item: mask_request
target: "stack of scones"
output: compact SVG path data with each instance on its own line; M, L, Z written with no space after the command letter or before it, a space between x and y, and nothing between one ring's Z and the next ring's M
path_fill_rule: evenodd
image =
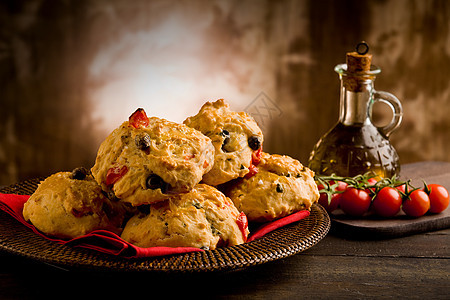
M59 172L45 179L25 204L23 213L24 218L45 234L62 238L75 238L99 229L112 231L128 242L141 247L165 246L170 247L195 247L205 249L213 249L245 243L249 234L248 222L268 222L301 210L309 210L319 196L313 172L291 157L262 152L264 138L261 130L251 116L244 112L233 112L224 99L203 104L197 115L189 117L181 124L154 117L148 117L143 109L138 109L103 141L99 148L94 166L90 169L78 168L70 172Z

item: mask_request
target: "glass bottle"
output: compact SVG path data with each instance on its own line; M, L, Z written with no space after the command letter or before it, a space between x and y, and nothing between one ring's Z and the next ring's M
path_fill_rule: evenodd
M400 125L402 118L402 107L400 102L393 94L374 90L374 79L381 71L378 67L371 65L371 55L367 54L368 50L367 44L361 42L357 47L357 52L347 53L347 64L339 64L334 69L339 75L341 81L340 94L340 108L339 119L336 125L319 140L311 152L309 160L309 167L319 175L328 175L335 174L341 176L354 176L371 171L381 178L391 177L399 173L400 167L398 154L388 140L389 135ZM372 107L375 102L383 102L390 107L393 113L393 117L388 125L381 127L376 127L372 122ZM365 48L364 53L360 51L361 46Z

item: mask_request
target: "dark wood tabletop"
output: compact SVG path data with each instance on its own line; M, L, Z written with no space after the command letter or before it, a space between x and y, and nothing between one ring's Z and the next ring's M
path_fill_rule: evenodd
M0 252L0 299L57 298L74 298L100 299L141 296L150 298L175 296L203 298L278 299L318 299L337 298L366 299L375 298L450 299L450 228L412 234L395 238L365 237L353 237L338 230L332 225L330 233L316 245L305 251L289 257L238 271L210 273L180 274L97 272L70 271L12 255L4 252ZM418 177L422 176L428 183L436 182L450 188L450 164L431 162L405 166L403 176Z

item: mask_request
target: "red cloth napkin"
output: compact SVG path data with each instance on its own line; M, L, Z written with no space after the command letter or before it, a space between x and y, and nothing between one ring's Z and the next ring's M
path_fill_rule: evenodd
M37 234L48 240L62 244L86 248L113 255L118 255L130 258L150 257L167 255L199 251L205 251L201 249L192 247L158 247L144 248L136 246L122 239L117 235L112 232L104 230L97 230L83 236L68 240L64 240L46 236L39 231L32 225L24 220L22 213L24 204L30 196L26 195L4 194L0 194L0 209L6 212Z
M309 216L310 212L306 210L302 210L292 214L285 217L265 224L260 227L255 231L252 234L248 239L247 242L250 242L261 237L270 232L274 230L287 225L291 223L299 221Z
M117 235L112 232L104 230L97 230L83 236L68 240L64 240L46 236L39 231L32 225L24 220L22 212L25 203L30 196L28 195L4 194L0 194L0 209L8 213L24 225L40 236L48 240L62 244L78 247L86 248L113 255L118 255L129 258L153 257L199 251L205 251L201 249L192 247L156 247L144 248L136 246L122 239ZM255 240L276 229L309 216L309 211L300 211L286 217L266 224L257 229L248 239L247 242Z

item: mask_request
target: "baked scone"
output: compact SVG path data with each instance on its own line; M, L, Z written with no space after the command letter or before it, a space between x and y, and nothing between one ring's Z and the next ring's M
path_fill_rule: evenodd
M122 203L111 201L104 195L100 187L92 177L88 173L87 169L76 169L72 172L60 172L52 175L41 182L36 190L24 205L23 214L25 220L30 222L39 230L48 235L63 238L73 238L81 236L95 230L100 229L108 230L118 234L120 233L126 210Z
M121 236L124 240L141 247L163 246L172 247L194 247L213 250L218 247L230 246L244 243L249 233L247 220L244 213L239 213L229 198L214 187L199 183L191 192L177 195L165 201L149 205L149 212L136 215L127 222Z
M203 174L211 170L214 160L214 147L211 140L198 131L183 124L179 124L155 117L148 118L143 109L139 109L130 116L129 121L124 122L121 126L113 131L100 146L97 155L95 164L91 170L94 177L104 190L109 193L113 192L116 197L135 206L152 203L168 199L171 195L190 191L195 185L201 181Z
M244 112L235 112L230 110L229 106L222 98L212 103L208 101L203 105L197 115L187 118L184 122L187 126L192 127L200 131L211 139L215 148L215 154L214 165L211 171L203 176L203 182L207 184L215 186L229 181L236 178L245 176L254 167L252 164L252 154L261 152L263 141L263 135L261 130L251 116Z
M231 198L238 210L243 211L247 216L249 221L260 222L271 221L301 210L309 210L312 204L318 201L319 197L318 189L314 179L314 172L304 166L297 160L287 156L263 153L260 163L258 165L258 172L252 177L239 180L225 191L227 195Z

